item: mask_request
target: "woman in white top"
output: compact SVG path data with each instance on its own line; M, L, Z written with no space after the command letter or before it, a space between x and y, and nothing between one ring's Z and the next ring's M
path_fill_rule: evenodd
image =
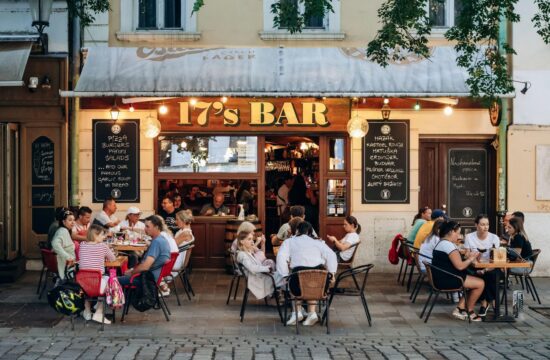
M464 246L466 250L466 256L469 256L470 252L479 252L481 261L489 261L492 248L500 248L500 240L498 236L489 232L489 217L485 214L480 214L475 218L476 231L470 233L465 236L465 241ZM484 292L481 297L481 306L478 315L482 317L486 315L488 308L488 302L493 303L497 295L495 286L497 273L500 269L490 269L486 271L480 271L478 272L482 277L485 282Z
M439 241L440 240L439 235L439 231L441 224L445 221L442 219L437 219L434 223L432 230L430 234L421 244L419 251L419 266L424 273L426 271L424 263L432 264L433 250Z
M312 227L309 222L305 221L299 224L297 229L296 236L291 237L284 241L281 246L277 255L277 271L281 277L289 275L291 268L293 273L301 270L312 269L325 269L333 274L332 280L337 270L338 263L336 255L332 249L326 245L323 241L312 238ZM315 311L316 307L316 301L308 302L308 314L306 319L303 324L307 326L313 325L318 321L318 317ZM301 310L297 315L294 311L286 325L293 325L304 318L304 314ZM294 294L299 294L300 290L299 284L296 276L292 276L289 285ZM300 303L297 308L301 308Z
M58 274L61 280L65 278L65 269L74 267L76 259L75 246L70 233L75 222L74 214L69 210L62 210L62 212L59 216L59 227L52 240L52 250L56 253L58 270Z
M195 239L191 227L191 223L193 222L194 218L191 210L182 210L176 213L176 224L179 229L175 236L175 241L178 248L195 241ZM180 270L184 263L187 250L180 252L173 269L176 270Z
M248 282L247 286L257 299L261 299L273 293L274 289L273 284L273 280L265 274L271 273L274 269L269 266L263 265L261 261L254 255L257 249L254 243L254 232L240 232L238 236L238 246L237 261L242 264L247 272Z
M360 242L359 234L361 230L361 227L356 218L352 216L347 216L344 220L343 226L346 234L340 241L335 236L327 235L328 240L334 243L335 248L339 251L339 262L345 262L350 260L355 252L358 246L351 247Z

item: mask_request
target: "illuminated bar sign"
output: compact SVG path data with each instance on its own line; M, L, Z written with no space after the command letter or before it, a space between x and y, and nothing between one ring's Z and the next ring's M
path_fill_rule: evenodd
M139 155L140 153L138 120L124 120L119 123L111 120L93 120L93 202L102 202L106 199L112 197L118 202L139 202Z
M362 158L363 170L362 203L366 204L397 203L410 203L409 192L409 120L394 120L390 121L374 120L369 120L369 131L363 140Z
M325 99L307 98L271 98L267 99L247 98L201 98L197 99L173 100L164 104L170 109L166 115L159 115L163 131L207 132L230 131L248 131L287 132L313 131L320 132L345 132L347 123L350 117L350 99L336 98Z

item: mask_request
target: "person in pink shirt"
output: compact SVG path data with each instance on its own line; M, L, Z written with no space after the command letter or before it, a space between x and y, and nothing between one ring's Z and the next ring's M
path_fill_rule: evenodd
M105 264L105 260L112 261L116 260L115 256L107 245L103 242L106 236L104 228L98 225L92 224L88 231L86 241L80 242L79 255L79 269L95 270L99 270L104 274ZM92 315L90 302L86 300L83 316L86 320L92 320L101 323L103 317L103 302L98 302L95 313ZM103 275L101 283L100 293L104 293L109 276ZM103 319L103 324L110 324L110 320L106 319Z

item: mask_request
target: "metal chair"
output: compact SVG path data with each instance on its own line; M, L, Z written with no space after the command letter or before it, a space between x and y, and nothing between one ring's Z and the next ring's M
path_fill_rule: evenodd
M358 243L351 245L348 249L354 249L351 257L349 260L340 262L338 264L338 270L347 269L351 269L353 264L354 259L357 253L357 249L360 243L359 241ZM337 254L339 259L340 259L339 255L340 255L342 251L339 251L335 253Z
M245 280L245 288L242 302L241 306L240 317L240 321L243 322L245 312L248 299L248 296L250 292L248 288L248 276L246 270L242 264L237 262L237 266L240 272L242 273ZM274 288L273 297L276 303L279 316L282 322L284 322L280 306L279 297L279 290L276 285L274 277L271 273L261 273L265 276L269 277L271 280ZM264 298L266 304L267 306L267 298L268 297Z
M329 321L329 312L326 310L328 305L328 283L333 275L326 270L303 270L292 273L288 276L287 289L285 293L285 314L284 319L286 320L288 303L294 302L294 312L298 314L298 307L297 302L317 301L318 305L325 304L325 309L320 313L327 313L325 318L326 322L327 334L330 334ZM294 276L299 281L300 294L294 294L289 285ZM296 333L299 333L298 325L299 321L296 321Z
M507 274L512 275L519 279L521 284L522 288L523 289L527 288L527 292L532 294L533 301L537 301L540 306L541 301L537 290L533 281L532 277L530 276L534 268L539 255L541 253L541 249L534 249L532 255L528 258L523 259L526 260L531 260L532 264L531 268L524 274ZM525 279L525 288L524 285L524 277Z
M370 327L372 325L370 312L368 306L367 300L364 292L369 272L375 266L372 264L368 264L366 265L361 265L344 271L337 275L334 287L329 290L330 296L328 301L328 305L323 315L322 322L328 316L328 312L332 303L334 296L355 296L360 297ZM350 277L353 281L353 287L340 287L341 283L345 281L349 281ZM360 278L361 274L363 275L362 281Z
M228 305L231 297L235 280L237 280L233 297L233 300L235 300L239 286L240 279L245 276L244 275L239 268L237 264L236 255L236 253L230 249L228 250L231 261L233 277L232 278L226 303L226 305Z
M402 244L403 251L404 255L407 259L407 265L404 275L403 273L402 286L404 283L404 281L407 274L407 269L410 265L409 277L408 275L407 286L406 291L409 292L410 290L413 275L415 267L416 267L414 255L413 257L412 252L414 251L418 252L420 250L419 249L410 244L405 240Z
M41 272L37 289L37 294L39 294L39 298L40 300L46 289L48 278L53 278L51 279L55 281L59 276L57 264L57 260L56 253L48 249L42 248L40 249L41 253L43 266ZM46 276L43 278L44 274Z
M404 285L404 279L408 270L409 263L409 259L408 258L405 254L405 248L404 244L406 244L408 240L400 235L398 235L398 240L400 244L398 251L399 258L401 259L400 270L398 274L397 283L401 282L401 285ZM406 267L403 269L404 265Z
M426 274L430 283L431 287L429 296L419 317L422 318L428 306L433 295L436 294L432 302L429 310L424 321L426 324L430 316L436 301L440 293L445 293L462 292L465 299L467 305L467 293L464 287L464 281L461 277L446 271L438 267L428 263L424 262L425 267L426 265ZM455 278L460 281L461 286L459 288L449 289L440 289L436 287L433 278L433 272L439 272ZM468 321L471 322L469 315L468 317Z
M416 267L418 272L418 276L412 291L411 290L410 299L412 303L415 303L417 297L423 285L427 285L429 288L430 284L425 282L426 278L426 273L422 271L420 264L420 252L416 250L412 250L411 254L414 260L414 264ZM422 254L422 258L432 259L431 257Z
M81 287L86 295L86 300L102 302L103 304L103 313L101 330L104 331L104 325L103 321L105 317L106 303L106 298L105 293L101 293L101 283L103 274L100 270L96 270L80 269L76 274L76 281ZM113 323L115 322L115 309L112 309Z
M185 257L184 261L180 270L174 271L164 279L170 285L171 283L176 295L178 306L181 306L181 304L177 290L177 279L180 279L184 290L189 300L191 301L191 294L195 296L194 292L191 286L188 276L188 270L190 258L192 253L192 249L194 248L194 244L187 244L179 248L179 253L185 252Z

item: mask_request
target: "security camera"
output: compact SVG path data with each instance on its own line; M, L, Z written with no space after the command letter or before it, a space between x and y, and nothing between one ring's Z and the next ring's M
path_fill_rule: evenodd
M38 87L39 82L39 78L37 77L30 77L29 80L28 85L27 85L30 90L33 91Z

